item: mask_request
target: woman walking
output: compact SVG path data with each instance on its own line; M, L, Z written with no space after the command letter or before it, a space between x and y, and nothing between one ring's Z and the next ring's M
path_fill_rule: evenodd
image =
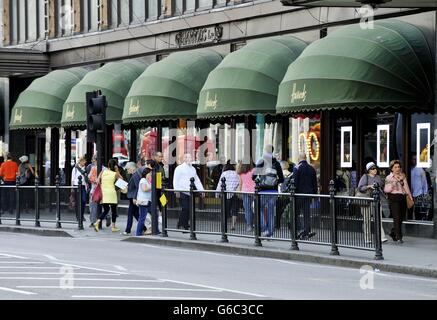
M237 191L239 187L240 181L238 174L236 173L235 166L228 160L224 167L223 166L223 171L219 179L219 182L216 188L217 192L221 190L221 179L225 177L226 191ZM227 211L232 218L231 223L231 230L234 231L235 229L237 217L238 208L237 203L237 198L235 193L227 193L225 203Z
M402 173L401 164L399 160L392 160L389 167L391 172L386 178L384 191L387 193L389 202L390 210L392 214L393 218L393 227L391 231L390 235L393 239L393 241L403 243L402 226L402 222L404 217L406 213L407 206L406 205L406 199L408 196L412 202L412 195L410 190L408 184L406 177L404 173Z
M111 159L108 163L108 169L103 170L99 175L98 180L101 186L102 192L102 201L103 211L94 225L94 229L99 232L99 227L100 223L105 217L108 213L111 208L112 215L112 232L117 232L121 230L116 227L117 210L118 200L117 193L115 187L115 182L119 179L123 178L117 170L117 165L115 160Z
M366 172L361 178L358 184L358 191L364 196L372 198L372 193L374 189L374 183L377 183L380 188L378 190L381 196L383 195L381 191L383 185L381 177L378 174L378 169L374 162L370 162L366 164ZM363 216L363 229L364 237L366 244L371 244L371 210L370 205L366 206L361 208L361 212ZM381 228L381 237L383 243L387 241L384 230L381 223L380 230ZM380 209L381 220L382 218L382 210Z
M152 169L149 167L145 167L142 172L141 178L136 199L136 203L139 207L139 217L136 232L136 236L142 236L144 233L144 225L146 218L147 214L151 212L151 202L152 198L151 194L152 188L152 174L151 176ZM150 229L148 234L151 234Z
M241 164L238 172L240 180L240 188L242 192L249 192L243 195L243 205L245 214L246 228L246 232L253 232L253 209L252 207L253 199L252 195L248 193L253 193L255 190L255 183L252 178L253 168L251 164Z

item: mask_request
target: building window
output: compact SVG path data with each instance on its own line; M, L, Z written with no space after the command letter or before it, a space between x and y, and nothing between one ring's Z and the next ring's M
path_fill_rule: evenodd
M212 8L213 2L212 0L198 0L198 9L202 10L205 9Z
M119 22L119 26L128 26L129 24L130 11L129 8L129 2L125 0L121 1L120 0L118 6L118 11L120 20Z
M148 20L154 20L158 19L159 13L158 2L160 1L156 0L150 0L148 1L148 5L147 12L148 12L147 17Z
M89 30L92 31L98 31L99 27L99 1L97 0L89 0L89 13L88 17L89 23Z
M215 3L215 7L221 7L226 6L229 1L227 0L216 0Z
M145 21L146 13L146 2L144 0L132 0L131 20L130 18L130 20L132 24L139 24L144 22ZM148 0L147 3L154 2L156 1L151 0L153 1Z
M196 0L185 0L185 12L191 12L195 11L196 8L195 7Z
M17 13L19 14L17 15L18 21L18 37L19 35L18 42L23 44L26 40L26 3L23 1L17 1L18 9Z
M184 5L183 0L175 0L174 3L175 7L174 11L174 15L182 15L184 10L183 5Z
M38 39L46 39L48 36L48 0L43 0L38 2Z
M30 41L35 41L37 38L37 9L36 4L37 6L36 0L28 0L27 5L27 21L28 19L27 28L27 40Z
M74 16L73 1L71 0L65 0L61 1L61 5L58 9L58 17L59 15L58 24L58 34L61 36L69 36L73 34L74 30Z

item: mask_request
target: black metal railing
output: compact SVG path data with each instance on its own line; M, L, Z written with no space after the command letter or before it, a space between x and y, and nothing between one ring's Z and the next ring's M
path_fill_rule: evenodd
M164 189L163 192L169 200L163 211L163 236L168 237L168 231L176 232L189 233L189 239L196 240L196 234L211 234L220 236L222 242L228 242L228 236L250 238L254 239L254 246L262 246L262 240L287 241L291 243L291 250L299 250L299 243L308 243L331 246L330 255L339 255L339 247L364 250L375 251L375 259L382 259L380 202L378 186L374 186L373 198L335 196L334 181L330 181L330 195L316 194L298 194L292 180L291 193L268 192L260 190L258 181L254 192L226 191L226 181L223 177L221 184L221 191L209 190L202 191L196 190L192 178L190 190L184 190Z
M15 221L16 226L22 225L22 222L33 222L35 227L41 227L41 222L49 225L53 225L57 228L62 228L62 224L77 224L79 230L83 230L84 210L82 204L83 191L82 177L79 177L77 186L60 186L59 181L59 177L56 177L56 186L43 186L39 185L39 179L35 178L35 185L20 185L18 176L15 185L0 184L0 224L4 221Z

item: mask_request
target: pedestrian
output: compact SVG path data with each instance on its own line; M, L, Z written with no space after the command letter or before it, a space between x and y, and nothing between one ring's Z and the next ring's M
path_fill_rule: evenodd
M20 186L29 186L34 185L34 181L35 173L33 168L29 161L28 156L24 155L19 158L20 163L19 168L19 182ZM22 206L24 210L29 209L33 206L34 202L33 195L33 193L29 193L25 192L23 195L23 199L21 199L23 204Z
M128 216L126 227L122 235L130 235L133 223L133 219L139 220L139 208L137 204L137 199L139 184L142 177L142 172L144 169L145 161L141 158L140 163L140 168L133 162L128 162L126 165L126 169L131 176L129 180L127 197L129 201Z
M98 184L97 165L97 154L93 155L91 164L88 165L86 169L88 174L88 178L90 182L89 202L90 218L91 225L88 227L93 228L96 221L97 221L98 207L99 203L93 201L93 197L94 191L95 191Z
M177 192L176 197L180 197L180 201L182 209L177 226L178 229L182 227L186 230L190 229L189 228L189 202L190 179L194 177L194 182L197 190L204 191L204 189L195 169L192 164L192 159L191 154L184 154L184 161L181 165L177 166L174 172L173 182L173 186L175 190L185 191L183 192Z
M410 217L419 220L424 220L426 217L427 209L424 205L428 199L428 184L426 174L424 169L420 167L417 167L417 159L416 155L412 155L411 160L411 166L412 164L411 173L411 190L415 205L409 212L414 213L414 216Z
M280 161L280 163L284 179L283 183L279 184L278 192L283 193L291 193L291 183L293 175L293 172L289 170L291 165L286 161ZM280 229L281 221L284 211L286 211L288 206L290 202L290 196L278 196L276 203L276 210L275 229Z
M378 186L378 191L381 197L385 197L384 193L382 192L383 184L382 180L378 173L378 168L374 162L370 162L366 164L366 172L360 179L357 189L357 196L361 196L366 197L373 198L374 184L376 183ZM364 239L366 244L370 244L372 242L371 233L371 211L370 202L368 204L361 206L361 213L363 217L363 227ZM383 227L382 228L382 221L380 226L381 232L381 236L382 242L386 242L387 240ZM380 215L382 220L382 210L380 207Z
M14 161L11 153L6 153L6 161L1 165L0 170L0 178L2 179L5 186L16 186L16 181L17 175L19 171L17 163ZM15 191L12 187L7 187L3 189L1 205L5 204L3 205L4 212L9 212L12 214L14 213L16 204L15 201Z
M152 170L151 166L146 166L143 170L139 184L138 193L137 192L136 203L139 208L139 215L137 227L136 232L136 236L139 236L147 234L151 234L151 230L144 232L144 226L146 218L148 213L151 213L152 188Z
M162 187L167 186L168 181L166 177L163 160L163 156L162 152L158 151L155 151L153 155L153 159L157 168L155 172L160 173L161 177L161 183ZM159 200L161 196L162 193L161 188L157 188L156 191L156 202L158 206L161 215L162 211L162 205L160 201Z
M273 155L274 149L273 145L267 144L264 149L264 152L262 158L258 160L254 169L252 177L254 181L257 177L261 183L259 185L261 193L261 236L265 237L269 237L273 236L275 213L275 207L279 184L285 182L280 164Z
M85 156L79 157L78 163L74 166L72 170L71 181L71 186L78 186L79 177L82 176L82 181L81 207L81 212L85 213L85 209L87 201L88 190L90 183L88 176L86 172L86 160ZM76 195L75 189L72 189L71 197L75 197ZM78 213L77 220L79 220L79 211Z
M98 182L100 183L102 191L102 201L103 211L102 213L94 225L94 229L98 232L100 223L106 216L111 209L112 217L112 232L117 232L121 230L116 227L117 210L118 200L117 193L115 187L115 182L119 179L123 180L120 174L117 170L116 160L112 159L108 163L108 168L101 172L98 178Z
M252 178L253 168L251 164L246 164L242 163L239 167L238 173L240 178L240 190L245 193L242 194L243 200L243 206L245 214L246 232L253 232L253 193L255 190L255 183Z
M216 190L219 191L221 190L221 182L223 178L225 178L226 190L232 192L226 194L225 204L226 210L231 218L231 226L230 230L233 231L235 230L238 208L238 199L235 193L231 193L238 190L240 186L240 179L235 169L234 165L230 163L230 160L227 160L226 164L224 165L222 174L221 174L219 179L220 183L217 185Z
M391 173L386 177L384 190L388 197L390 210L393 218L393 227L389 235L392 237L393 241L403 243L402 226L402 222L405 216L407 207L407 197L409 197L410 201L414 201L405 175L402 171L400 160L392 160L389 166Z
M307 161L306 153L300 153L298 158L299 160L298 165L295 167L293 175L296 187L295 192L298 194L317 194L317 176L316 171ZM311 231L311 211L310 213L311 202L315 201L316 199L301 196L303 197L296 197L296 213L299 217L301 213L303 217L302 221L298 218L298 228L299 232L297 236L298 239L308 239L313 237L317 234Z

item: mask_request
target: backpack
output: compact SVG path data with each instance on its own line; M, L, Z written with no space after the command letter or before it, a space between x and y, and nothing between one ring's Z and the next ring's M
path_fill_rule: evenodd
M281 185L281 189L280 187L281 193L290 193L291 191L291 182L293 178L293 174L291 174L291 175L285 178L283 183Z
M264 173L259 177L260 179L260 187L264 189L276 189L278 185L278 176L277 171L275 168L271 167L272 168L265 168Z
M19 176L19 184L22 185L26 184L32 178L32 174L29 168L25 168L24 172Z

